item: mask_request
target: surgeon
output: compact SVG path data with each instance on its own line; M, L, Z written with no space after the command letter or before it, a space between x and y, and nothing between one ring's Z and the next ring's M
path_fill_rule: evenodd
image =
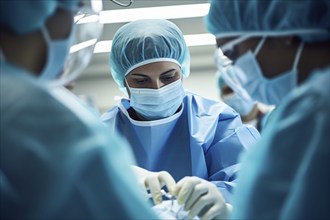
M321 13L326 14L328 1L319 1L316 6L311 6L313 11L304 15L303 21L295 22L298 24L291 24L287 22L293 23L288 7L303 7L296 1L266 1L260 3L260 7L267 7L275 10L268 15L269 11L260 12L256 10L256 14L251 14L248 10L242 14L236 17L228 13L219 12L220 5L226 7L233 7L229 11L241 11L244 6L251 4L257 4L257 2L248 4L239 1L233 6L230 1L225 0L216 3L212 1L212 5L209 15L205 21L206 29L216 37L217 45L220 49L217 65L219 69L226 63L225 57L229 58L234 64L235 74L227 72L223 73L226 83L230 79L235 80L248 92L252 99L268 105L278 105L289 92L298 85L302 83L310 75L312 68L309 60L306 64L305 50L308 50L313 39L310 39L309 35L317 36L320 42L327 33L327 29L323 26L329 20L327 16L319 17L312 13ZM284 11L280 13L286 16L284 20L278 21L275 15L282 6ZM326 56L323 56L321 62L327 62ZM299 26L304 21L308 22L303 26ZM310 6L310 1L308 0L306 5ZM265 18L269 22L263 22ZM261 28L265 29L261 34ZM283 51L287 52L280 55Z
M330 67L330 2L326 0L312 1L307 0L295 1L278 0L270 1L221 1L213 0L208 14L205 18L206 26L210 32L216 36L221 50L231 58L232 62L227 59L222 71L228 74L238 74L243 83L260 97L270 101L280 101L281 104L274 113L273 118L266 127L259 143L242 156L241 169L238 174L237 186L234 193L232 219L329 219L330 193L329 189L330 181L329 135Z
M1 154L0 167L1 219L158 219L143 198L136 179L130 168L134 162L132 154L124 140L109 132L94 114L84 108L77 98L60 84L59 74L61 74L65 59L69 52L70 46L79 32L79 28L73 19L76 13L85 18L93 16L95 22L102 5L101 1L29 0L0 1L0 49L1 55L0 76ZM102 29L97 21L88 36L98 35Z
M185 210L189 211L190 217L199 216L206 220L226 215L225 208L231 201L231 193L239 166L237 161L240 154L254 144L259 137L259 133L254 127L243 125L238 114L226 105L202 97L193 93L187 92L183 89L183 78L188 76L190 72L190 57L188 48L185 43L182 33L176 25L169 21L160 19L136 20L123 26L117 31L113 39L110 55L110 67L112 75L121 90L129 96L123 99L120 103L109 110L102 116L102 120L110 127L110 134L115 131L127 138L131 145L138 165L135 169L142 185L150 190L156 204L161 202L160 191L161 187L165 185L172 194L176 195L179 204L184 204Z
M273 109L273 107L264 105L255 101L249 96L242 97L239 93L237 93L226 83L221 74L217 74L217 84L219 92L219 96L223 102L231 107L240 114L243 123L251 124L261 133L262 129L265 127L268 117L270 117Z

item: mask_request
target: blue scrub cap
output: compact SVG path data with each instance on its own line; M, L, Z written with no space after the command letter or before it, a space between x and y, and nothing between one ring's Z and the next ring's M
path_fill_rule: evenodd
M9 28L16 33L21 35L29 33L42 27L45 23L46 19L54 13L58 7L65 8L71 10L77 10L78 0L22 0L1 0L0 5L0 25L4 26Z
M322 41L330 39L330 0L264 0L260 1L254 0L211 0L210 9L208 14L204 20L207 30L218 38L250 34L256 36L260 36L264 35L268 36L289 35L299 35L304 42L311 42Z
M124 79L127 74L132 70L140 66L150 63L162 61L170 61L178 64L181 68L183 76L187 77L190 72L190 57L189 50L185 43L183 35L179 28L173 23L169 21L161 19L146 19L144 20L139 20L131 22L121 27L116 33L113 39L110 55L110 67L111 73L114 79L119 86L121 90L125 92Z

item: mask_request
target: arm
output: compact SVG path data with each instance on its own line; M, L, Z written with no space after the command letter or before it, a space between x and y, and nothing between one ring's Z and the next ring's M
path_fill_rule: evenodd
M226 202L231 203L232 201L232 192L236 184L236 175L240 168L239 158L241 154L253 146L257 141L260 137L260 135L256 129L253 126L241 124L239 116L226 121L227 125L225 133L223 128L217 130L218 134L216 134L214 144L209 147L205 154L208 169L209 173L209 178L208 180L213 182L217 186L219 190L222 194ZM221 132L222 133L226 134L221 136ZM219 122L223 125L222 121Z
M251 126L246 126L242 124L239 117L235 117L231 120L226 119L227 127L224 136L209 148L206 154L207 163L209 172L213 173L209 178L210 182L197 177L185 177L178 182L176 189L176 194L179 204L184 204L185 210L189 210L189 215L191 218L197 215L202 219L227 219L232 209L231 203L232 191L236 184L236 174L240 168L239 163L239 155L248 148L249 148L258 140L260 136L257 130ZM217 131L222 133L225 126L221 126ZM219 134L215 139L215 140L221 135ZM235 129L228 129L231 127ZM220 124L225 125L225 123Z

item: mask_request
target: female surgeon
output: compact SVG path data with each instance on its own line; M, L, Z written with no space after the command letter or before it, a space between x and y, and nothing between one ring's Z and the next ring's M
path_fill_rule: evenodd
M150 190L156 204L161 202L160 189L164 185L176 196L179 203L184 205L189 212L190 217L197 216L208 219L225 215L225 203L230 203L230 194L236 178L235 175L239 168L238 159L240 153L254 144L259 137L259 133L255 128L242 124L240 117L236 112L225 104L210 100L189 92L184 91L182 83L184 77L188 77L190 70L190 55L182 34L178 27L170 21L158 19L147 19L134 21L123 26L115 34L110 55L110 66L112 75L119 87L128 94L129 99L122 99L120 103L106 112L102 117L103 122L110 126L111 131L115 131L127 138L131 145L139 167L135 169L142 184Z

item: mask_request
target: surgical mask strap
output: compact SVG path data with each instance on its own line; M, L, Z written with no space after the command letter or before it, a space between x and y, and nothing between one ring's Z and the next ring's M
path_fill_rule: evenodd
M263 37L259 42L257 46L254 51L254 56L258 56L257 55L264 44L266 40L266 37Z
M303 41L302 40L297 50L295 58L293 65L293 70L297 70L297 69L299 62L304 46L305 45Z
M126 85L129 91L130 91L130 87L127 81L126 77L124 77L124 79L126 83Z
M304 43L302 40L301 42L297 50L297 51L293 65L293 70L297 70L297 68L301 55L302 51L304 47ZM266 37L263 37L258 44L254 52L254 55L257 56L257 55L261 49L264 44L266 40Z
M50 42L51 40L46 26L44 24L41 29L41 31L46 42Z
M223 53L224 53L229 50L230 50L236 45L248 39L249 38L251 37L248 35L244 35L244 36L237 38L229 42L224 44L224 45L220 47Z

